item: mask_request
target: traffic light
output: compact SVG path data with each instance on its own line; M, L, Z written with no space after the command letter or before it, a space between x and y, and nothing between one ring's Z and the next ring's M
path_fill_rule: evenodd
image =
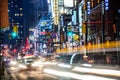
M12 38L16 38L17 37L17 33L16 32L12 32L11 35Z
M73 34L70 30L67 34L69 36L73 36Z

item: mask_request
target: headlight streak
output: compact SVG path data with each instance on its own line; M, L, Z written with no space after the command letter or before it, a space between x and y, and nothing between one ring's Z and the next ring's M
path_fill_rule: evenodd
M92 67L92 64L82 64L82 66L88 67Z
M34 63L33 62L32 67L43 67L43 65L38 63Z
M18 68L26 68L28 67L22 64L20 64L19 63Z
M120 71L114 70L103 69L99 69L87 68L79 67L75 67L72 69L73 71L82 72L91 73L103 75L107 75L120 77Z
M56 62L43 62L40 64L49 65L56 65L58 63Z
M45 65L57 65L57 62L43 62L40 61L32 63L33 68L35 66L41 66L41 67Z
M72 68L72 66L70 65L59 63L61 64L58 64L59 67L70 68Z
M66 71L62 72L64 71L59 71L51 69L44 69L44 72L50 74L63 77L68 77L81 80L89 80L87 79L92 80L117 80L115 79L114 79L102 77L90 75L82 75L70 72L64 72Z
M9 64L12 66L12 65L16 65L17 63L17 61L15 61L11 60Z

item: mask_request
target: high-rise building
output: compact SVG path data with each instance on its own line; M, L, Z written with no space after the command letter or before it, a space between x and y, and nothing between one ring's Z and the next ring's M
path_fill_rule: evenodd
M0 47L2 43L3 45L6 39L5 37L6 37L4 33L4 31L8 30L9 29L9 25L8 12L8 1L6 0L0 0Z
M47 0L8 0L8 7L9 15L10 29L9 33L11 36L9 39L9 44L17 46L25 45L26 37L30 36L29 35L29 28L34 27L39 23L39 20L43 14L47 12L48 10ZM17 36L13 38L11 34L13 31L17 31Z
M25 35L23 34L25 34L24 30L25 28L24 23L23 10L23 6L22 1L18 0L8 0L8 6L9 16L10 30L8 35L10 35L9 38L9 44L13 44L18 45L24 42L24 39ZM16 36L15 34L13 38L13 33L11 33L15 31L16 30L17 34L16 32Z

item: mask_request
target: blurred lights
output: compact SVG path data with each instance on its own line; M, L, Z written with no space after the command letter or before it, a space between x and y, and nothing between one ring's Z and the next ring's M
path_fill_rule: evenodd
M40 64L49 65L56 65L58 63L56 62L43 62Z
M81 72L91 73L103 75L110 75L120 77L120 71L116 70L103 69L99 69L89 68L78 67L74 67L72 70L74 71ZM101 80L103 80L102 78ZM115 80L114 78L113 80ZM97 78L97 80L98 80L98 79ZM111 80L112 80L112 79L111 78Z
M10 65L16 65L17 63L17 62L12 60L11 62L10 60Z
M117 47L119 52L120 50L120 41L114 41L110 42L111 41L99 44L91 44L84 46L77 47L77 49L79 51L82 53L83 53L85 49L89 50L89 52L88 53L92 51L93 52L101 52L105 50L106 51L116 51L116 49ZM61 49L56 49L58 50L56 52L60 53L64 53L65 52L66 53L70 51L68 48L65 48ZM71 52L74 52L74 50L77 50L75 49L76 47L75 47L73 48L72 48ZM83 49L83 47L84 47L84 48Z
M57 65L60 67L68 68L72 68L72 66L67 64L61 64L63 63Z
M26 68L28 67L22 64L19 64L18 67L21 68Z
M105 0L105 10L109 10L109 0Z
M50 74L64 77L69 78L80 80L88 80L89 77L89 80L117 80L115 79L102 77L91 75L82 75L70 72L63 71L59 71L51 69L44 69L44 72ZM81 70L80 68L78 71ZM89 71L89 70L88 69L88 71ZM86 78L86 76L87 76L87 77Z

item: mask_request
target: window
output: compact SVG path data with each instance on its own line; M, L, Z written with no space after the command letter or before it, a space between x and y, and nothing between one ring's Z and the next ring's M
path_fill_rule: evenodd
M21 7L20 10L23 10Z

